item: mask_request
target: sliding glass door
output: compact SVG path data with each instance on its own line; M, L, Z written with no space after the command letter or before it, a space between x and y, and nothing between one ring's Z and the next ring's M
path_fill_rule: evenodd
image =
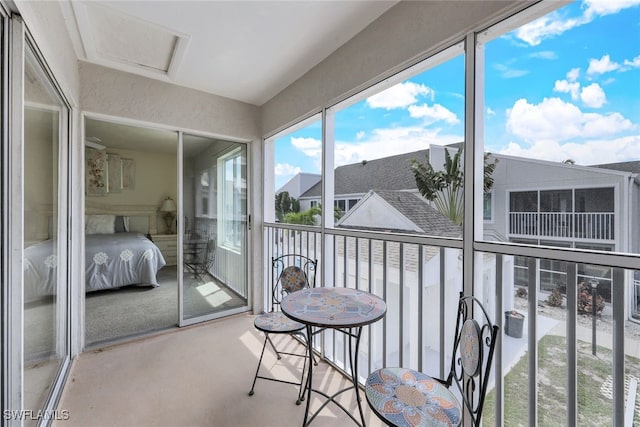
M68 358L67 315L68 282L67 277L67 238L66 167L66 144L68 133L68 108L56 90L31 46L27 44L25 51L24 86L24 114L22 215L24 226L22 235L23 247L23 361L24 365L23 388L23 408L36 414L46 405L63 362ZM35 425L35 418L27 418L23 425Z
M247 238L248 221L247 208L247 150L245 144L185 134L182 143L182 210L179 222L182 232L180 260L182 260L181 324L188 324L241 310L248 305Z
M133 124L85 116L85 342L87 346L95 346L177 326L178 322L178 283L176 218L178 189L178 132L156 128L139 123Z

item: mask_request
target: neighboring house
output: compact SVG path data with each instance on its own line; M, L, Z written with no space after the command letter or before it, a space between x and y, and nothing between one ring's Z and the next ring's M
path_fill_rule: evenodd
M371 189L396 190L416 190L415 181L410 166L412 158L424 162L429 150L421 150L415 152L407 153L369 161L363 160L362 162L336 167L334 174L334 204L344 212L354 207L359 200ZM320 204L322 191L322 183L318 182L299 197L301 211Z
M501 155L492 155L498 162L491 191L485 194L483 232L485 240L634 253L640 252L640 162L586 166ZM460 143L448 146L431 146L430 149L338 167L335 171L335 203L347 212L336 225L340 227L428 234L449 237L459 237L461 233L452 231L456 226L430 206L429 202L419 195L410 166L411 158L424 162L428 159L436 170L444 164L444 148L452 152L459 148ZM543 295L557 287L566 287L566 262L540 260L539 289ZM598 293L611 302L612 269L579 264L578 281L598 280ZM631 274L626 278L630 317L640 317L640 284ZM511 282L515 285L528 283L527 259L517 257L507 260L509 270L513 266ZM319 182L300 196L302 210L319 203L321 186Z
M491 155L499 162L493 174L494 184L490 192L485 194L483 218L484 240L505 241L538 245L635 253L640 251L640 162L629 162L587 166L502 155ZM558 286L562 289L566 286L566 262L540 260L539 289L543 292L549 292ZM611 301L611 269L579 264L578 281L598 280L598 291L607 301ZM528 284L528 272L525 259L514 259L514 284ZM436 169L444 163L444 150L452 147L432 146L429 154L431 163ZM640 295L640 289L632 285L633 277L630 271L626 279L629 295ZM630 317L640 316L640 307L634 298L629 298Z
M297 199L310 188L315 185L321 181L321 175L317 174L305 173L299 173L294 176L286 183L280 188L276 191L276 195L286 191L289 193L289 196Z
M415 191L371 190L350 210L337 222L336 226L347 228L363 228L377 230L427 234L445 237L462 237L462 229L431 206L429 202Z

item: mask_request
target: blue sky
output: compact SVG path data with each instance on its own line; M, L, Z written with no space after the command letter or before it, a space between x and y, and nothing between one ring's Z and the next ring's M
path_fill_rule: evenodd
M635 160L640 160L640 0L585 0L575 2L490 41L485 44L485 149L492 152L555 161L570 159L584 165ZM464 56L458 56L336 113L336 166L428 148L430 144L442 145L464 140ZM320 173L321 130L320 121L277 140L275 151L276 190L298 172Z

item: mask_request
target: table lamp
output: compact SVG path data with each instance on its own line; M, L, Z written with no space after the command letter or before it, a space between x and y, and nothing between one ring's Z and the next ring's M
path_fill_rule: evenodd
M173 234L173 229L172 224L175 217L175 212L177 211L177 207L173 199L167 197L163 202L159 210L161 212L165 213L164 217L165 219L167 229L170 234Z

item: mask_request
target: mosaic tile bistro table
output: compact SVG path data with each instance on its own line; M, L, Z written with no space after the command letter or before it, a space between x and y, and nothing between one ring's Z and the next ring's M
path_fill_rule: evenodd
M332 402L340 407L357 425L364 427L365 423L358 385L358 352L362 328L381 319L386 314L386 304L382 299L370 293L354 289L322 287L305 289L291 293L284 297L281 303L281 309L285 315L294 320L306 325L308 338L328 328L334 329L345 334L348 338L349 344L349 360L352 384L330 396L322 391L313 389L313 363L308 364L308 375L307 400L303 426L309 425L318 414L328 403ZM344 407L335 398L340 394L351 389L355 391L361 423ZM309 414L310 403L312 392L318 393L327 399L313 415ZM308 347L308 356L312 358L313 344L313 339L307 339ZM352 346L355 339L355 354ZM314 332L313 327L319 328Z

